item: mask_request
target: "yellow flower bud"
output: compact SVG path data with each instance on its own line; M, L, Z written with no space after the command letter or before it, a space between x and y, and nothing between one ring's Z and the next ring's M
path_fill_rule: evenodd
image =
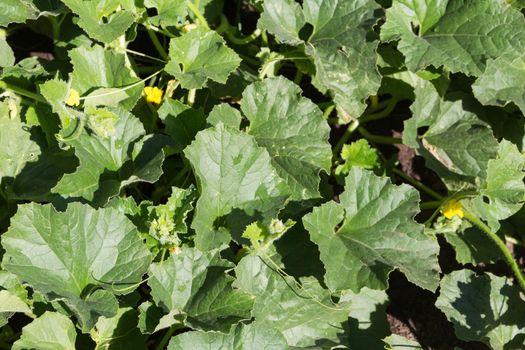
M74 89L70 89L69 96L65 103L69 106L79 106L80 102L80 97L78 91L77 91Z
M146 101L151 103L160 104L162 100L163 94L163 90L156 87L155 87L148 86L144 88L144 93L146 97Z
M459 201L455 200L450 200L444 205L443 210L443 214L447 219L451 219L455 216L457 215L458 217L463 218L464 214L461 203Z

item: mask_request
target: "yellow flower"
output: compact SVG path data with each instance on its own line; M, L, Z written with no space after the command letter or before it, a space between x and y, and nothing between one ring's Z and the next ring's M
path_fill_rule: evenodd
M455 216L457 215L458 217L463 218L464 216L464 212L461 203L458 201L453 199L449 201L444 205L443 210L443 214L447 219L451 219Z
M78 106L80 103L80 97L78 91L77 91L74 89L70 89L69 96L67 100L66 99L66 104L69 106Z
M160 104L162 100L163 94L163 90L156 87L155 87L148 86L144 88L144 93L146 97L146 101L151 103Z

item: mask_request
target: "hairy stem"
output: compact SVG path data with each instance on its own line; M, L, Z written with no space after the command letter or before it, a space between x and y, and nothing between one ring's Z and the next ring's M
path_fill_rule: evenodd
M157 36L154 31L149 28L147 28L147 32L155 48L156 49L163 60L166 61L168 60L168 55L162 44L160 42Z
M358 131L360 132L363 137L373 142L383 144L401 144L402 142L401 138L397 138L386 136L374 135L370 133L365 129L362 127L358 127Z
M440 201L444 198L443 197L435 191L430 188L419 181L413 178L408 176L400 170L396 168L392 168L392 172L402 178L416 188L426 193L432 197Z
M513 257L507 248L505 242L483 222L472 214L468 212L464 211L464 217L469 221L476 226L488 236L497 246L502 253L505 261L509 266L512 270L517 279L521 288L525 293L525 278L522 273Z

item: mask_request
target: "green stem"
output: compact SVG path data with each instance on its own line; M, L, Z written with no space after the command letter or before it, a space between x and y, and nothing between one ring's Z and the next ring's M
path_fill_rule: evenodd
M187 104L192 107L195 101L196 93L196 89L190 89L188 92L187 99Z
M395 107L398 101L398 99L394 97L390 99L386 105L385 109L377 113L366 115L365 115L359 119L363 123L370 122L368 121L378 120L383 118L388 117Z
M328 105L325 109L323 113L323 119L328 120L329 117L332 112L335 108L335 105L331 104L333 105Z
M442 201L430 201L426 202L420 203L420 209L423 210L434 209L438 208L442 205Z
M179 328L174 325L175 326L170 327L166 332L155 349L156 350L163 350L171 338L173 334L173 333Z
M209 29L209 26L205 18L201 13L197 6L190 0L187 1L187 6L190 10L197 18L202 26L206 28L207 29Z
M5 82L0 80L0 89L3 89L11 91L22 96L27 97L39 102L46 103L48 102L40 95L29 91L11 84Z
M149 28L147 28L147 32L154 46L164 61L168 61L168 55L166 51L153 30Z
M464 211L464 217L473 224L475 225L489 237L498 247L502 253L507 264L509 265L517 279L521 288L525 293L525 279L516 262L511 254L507 248L504 241L483 222L479 219L473 215L466 211Z
M392 168L392 172L402 178L416 188L426 193L432 197L440 201L444 200L442 196L435 191L430 188L419 181L413 178L408 176L400 170L396 168Z
M373 142L383 144L401 144L402 140L399 138L384 136L370 134L367 130L362 127L359 127L358 130L365 138Z
M338 157L341 150L351 136L357 127L358 128L359 124L358 120L353 120L349 125L342 136L334 147L333 149L333 153L335 157Z
M299 70L298 71L297 69L296 74L294 78L294 83L298 85L300 85L301 82L303 77L303 73Z
M245 45L250 43L259 37L261 33L261 29L256 29L253 33L245 37L240 38L235 35L231 29L235 29L232 27L225 31L225 33L229 41L236 45Z

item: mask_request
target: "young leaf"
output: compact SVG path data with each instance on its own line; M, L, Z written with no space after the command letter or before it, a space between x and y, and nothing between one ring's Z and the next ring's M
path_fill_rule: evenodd
M5 269L15 274L35 290L48 295L50 299L63 300L78 313L84 330L88 332L98 317L97 310L106 313L116 302L111 293L97 288L105 288L111 291L114 286L120 288L138 283L145 272L150 261L150 254L139 237L135 226L121 213L114 209L105 209L95 210L87 205L72 202L65 212L57 212L51 204L43 205L31 203L18 206L18 211L12 219L10 228L2 237L2 245L6 251L2 263Z
M223 39L214 31L210 31L203 28L198 28L171 40L169 52L170 60L165 68L166 72L172 74L180 83L183 88L190 89L195 89L202 88L209 79L220 83L225 83L230 73L234 71L239 65L241 60L233 50L227 47Z
M512 285L508 278L495 276L489 273L477 276L473 271L465 270L451 272L443 278L440 284L440 295L435 305L446 315L448 320L453 323L456 334L460 339L481 341L492 348L502 350L507 348L521 348L523 344L523 334L525 334L525 323L522 316L525 311L524 302L517 287ZM510 343L514 338L518 343Z
M419 194L415 189L407 185L395 186L388 179L378 177L371 172L357 168L352 168L346 180L345 192L340 195L340 204L332 201L314 209L312 213L305 216L303 222L313 242L318 245L326 271L325 282L332 291L348 289L358 292L362 287L377 289L386 289L388 276L391 271L397 268L407 276L408 280L425 289L433 291L437 288L439 279L439 268L437 257L439 246L435 238L427 236L423 233L423 227L412 219L418 212Z
M320 171L329 172L332 154L328 140L329 128L326 122L322 117L322 112L309 100L301 96L301 91L299 87L290 81L282 77L278 77L254 83L244 91L241 103L241 110L250 121L250 125L248 133L254 136L259 146L266 148L272 159L272 164L277 171L279 176L284 179L292 191L291 200L298 200L314 198L320 196L318 189L320 180L319 175Z
M342 149L341 154L341 158L343 159L344 163L337 166L335 172L336 176L342 174L347 175L352 167L355 166L367 169L372 169L379 165L379 158L376 150L370 146L366 139L361 139L355 142L354 142L349 145L345 144Z

